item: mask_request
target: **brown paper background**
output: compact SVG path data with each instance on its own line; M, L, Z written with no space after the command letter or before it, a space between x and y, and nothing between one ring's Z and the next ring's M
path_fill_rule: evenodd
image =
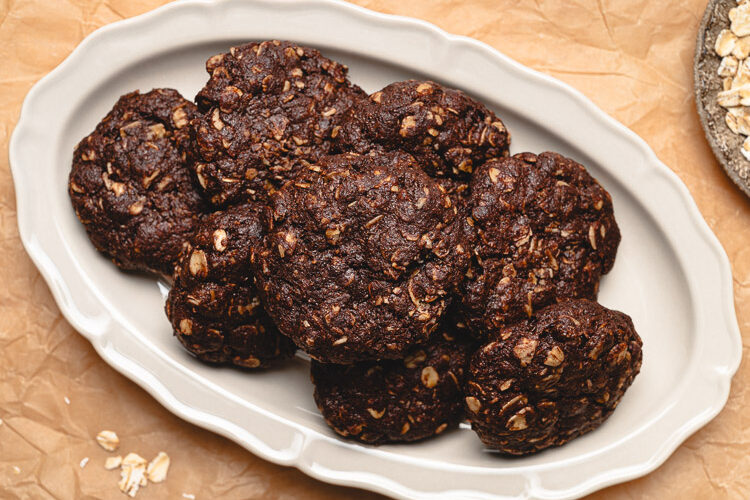
M105 454L92 439L104 427L119 432L122 452L136 451L149 458L164 449L173 459L167 482L142 489L137 498L180 498L183 492L202 498L377 498L361 491L327 485L309 478L298 471L264 462L227 440L193 426L172 415L138 387L106 365L62 317L48 289L22 247L17 230L14 192L5 151L23 100L31 85L61 62L85 36L98 27L151 10L162 0L0 0L0 169L0 419L0 498L124 498L116 487L118 472L103 470ZM696 30L707 0L410 0L357 0L359 4L375 10L422 18L451 32L481 39L522 63L560 79L582 91L608 113L639 134L686 183L706 220L720 239L732 262L736 308L746 350L750 337L750 202L727 180L711 154L697 119L692 92L692 60ZM662 467L646 477L599 492L593 498L750 498L750 366L744 363L734 379L728 405L716 419L684 443ZM79 461L90 456L89 464L81 470Z

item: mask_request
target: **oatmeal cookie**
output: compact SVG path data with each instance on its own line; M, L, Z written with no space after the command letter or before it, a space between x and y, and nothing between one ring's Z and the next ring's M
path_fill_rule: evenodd
M249 267L252 250L258 243L263 234L262 207L258 205L238 205L221 212L215 212L205 217L197 229L177 268L174 284L169 294L165 309L177 337L186 349L204 361L220 364L232 364L248 368L263 367L278 359L291 356L296 351L291 341L280 335L261 305Z
M231 48L230 52L213 56L207 61L206 68L211 77L195 99L205 116L193 122L198 160L195 165L195 174L211 203L220 206L244 200L264 200L269 192L276 189L295 175L295 159L314 160L330 151L331 137L337 133L339 119L353 104L366 100L366 94L347 80L347 67L324 57L317 50L300 46L290 42L266 41Z
M69 179L69 194L74 208L95 247L122 269L154 272L170 276L184 242L191 234L206 207L188 169L190 137L187 123L199 115L194 105L172 89L157 89L144 94L135 92L122 96L93 132L82 140L76 147Z
M410 155L398 152L365 154L346 154L327 157L306 167L307 172L287 184L271 197L271 226L255 262L259 288L267 308L280 330L314 358L324 362L347 363L362 360L401 358L411 348L426 341L439 322L449 304L451 295L464 273L469 259L469 241L463 217L439 183L419 169Z
M459 180L468 181L473 170L487 160L508 155L510 136L501 119L483 105L460 91L446 87L431 81L408 80L391 84L371 95L368 101L350 110L344 118L341 129L336 139L340 149L364 153L376 146L389 150L402 150L413 155L429 175L439 177L450 177Z
M389 360L347 365L325 364L313 361L311 367L311 377L315 386L314 399L327 423L340 435L371 444L414 441L442 433L446 429L456 426L463 417L463 387L471 346L464 342L457 342L446 332L437 331L430 343L411 351L403 360Z
M529 316L536 310L557 300L572 298L596 298L600 277L612 268L620 238L609 193L591 177L583 166L556 153L522 153L509 158L491 160L480 167L473 177L470 197L471 217L478 236L473 262L462 287L463 305L462 310L470 327L477 333L492 331L507 323Z
M500 329L492 339L475 353L470 363L465 400L466 412L472 426L486 446L507 454L518 455L533 453L551 446L558 446L601 425L614 410L640 369L642 358L642 343L629 316L606 308L594 302L582 299L554 304L541 311L534 317Z

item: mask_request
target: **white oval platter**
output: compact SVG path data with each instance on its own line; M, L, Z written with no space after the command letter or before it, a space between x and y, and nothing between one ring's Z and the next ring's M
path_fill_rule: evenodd
M86 38L73 53L29 92L11 141L10 158L16 190L19 230L24 245L47 282L63 314L110 365L137 383L179 417L228 437L264 459L297 468L322 481L360 487L403 498L476 499L521 497L558 499L578 497L608 485L644 475L662 464L681 442L715 416L724 405L741 356L740 336L734 311L730 267L724 251L700 215L685 186L636 135L606 115L577 91L551 78L524 67L478 41L451 35L425 22L380 14L334 0L186 1L171 4L144 15L104 27ZM174 339L163 311L164 288L155 280L122 273L95 251L75 217L65 189L74 144L91 131L120 95L135 89L174 87L191 99L206 80L204 60L236 44L261 39L288 39L317 48L350 66L352 79L368 91L408 77L429 78L464 90L496 110L513 134L512 152L554 150L582 161L612 194L623 237L615 269L602 281L600 302L630 314L644 341L644 368L614 414L601 428L567 445L529 457L510 459L485 451L467 425L421 444L370 447L339 439L327 427L314 406L307 362L298 358L282 368L258 374L205 366L187 355Z

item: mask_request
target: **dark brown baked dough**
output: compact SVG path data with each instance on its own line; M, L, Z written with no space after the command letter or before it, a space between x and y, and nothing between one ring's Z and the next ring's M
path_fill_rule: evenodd
M198 161L195 165L196 175L211 202L219 206L245 199L264 200L268 191L272 191L294 176L294 159L302 158L313 160L328 152L340 118L353 104L366 99L366 93L348 81L346 66L325 58L316 50L288 42L266 41L231 48L230 52L210 57L205 66L211 77L195 99L205 116L193 123Z
M229 363L248 368L263 367L278 359L291 356L296 351L291 341L280 335L261 305L249 267L252 250L258 243L263 234L262 205L240 205L206 216L196 230L176 271L174 284L169 294L165 308L176 335L185 348L201 360L213 363Z
M466 388L466 412L472 426L486 446L504 453L518 455L533 453L551 446L558 446L601 425L614 410L640 369L642 358L642 343L629 316L587 300L573 300L552 305L539 312L534 318L516 323L499 330L493 340L480 348L472 357Z
M188 121L198 116L195 106L173 89L157 89L144 94L134 92L122 96L93 132L82 140L75 149L69 180L69 194L74 208L95 247L123 269L148 271L170 276L183 244L192 232L205 207L188 167L188 154L190 139Z
M495 330L505 324L529 316L536 310L557 300L572 298L596 298L600 277L612 268L620 238L609 193L590 176L583 166L558 154L547 152L537 156L530 153L517 154L512 157L488 161L475 172L471 186L470 203L473 223L478 235L472 266L463 284L463 310L470 328L479 333Z
M348 363L361 360L401 358L413 346L424 343L437 326L468 264L469 242L464 218L439 184L416 166L412 156L398 152L365 154L344 154L323 158L271 196L271 226L255 262L259 287L268 311L280 330L314 358L324 362Z
M489 159L508 155L510 136L502 121L482 104L458 90L448 88L431 81L408 80L391 84L372 94L368 101L349 110L343 121L342 128L336 139L342 151L368 152L375 146L388 150L402 150L413 155L425 171L431 176L455 178L468 181L473 169Z
M439 330L428 344L413 350L402 360L389 360L346 365L324 364L314 361L311 365L311 377L315 386L314 399L327 423L340 435L370 444L413 441L439 434L448 428L453 427L463 418L463 387L468 360L471 353L471 344L456 341L448 334Z

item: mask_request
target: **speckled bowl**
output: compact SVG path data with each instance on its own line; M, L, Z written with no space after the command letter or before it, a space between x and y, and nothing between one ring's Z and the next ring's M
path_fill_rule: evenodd
M719 33L730 25L728 14L729 10L737 5L736 0L710 0L707 7L698 31L694 64L694 78L696 105L704 131L715 156L729 177L746 195L750 196L750 162L739 152L745 137L732 132L725 123L725 111L717 102L717 93L722 90L722 78L716 73L721 59L715 52L714 45Z

